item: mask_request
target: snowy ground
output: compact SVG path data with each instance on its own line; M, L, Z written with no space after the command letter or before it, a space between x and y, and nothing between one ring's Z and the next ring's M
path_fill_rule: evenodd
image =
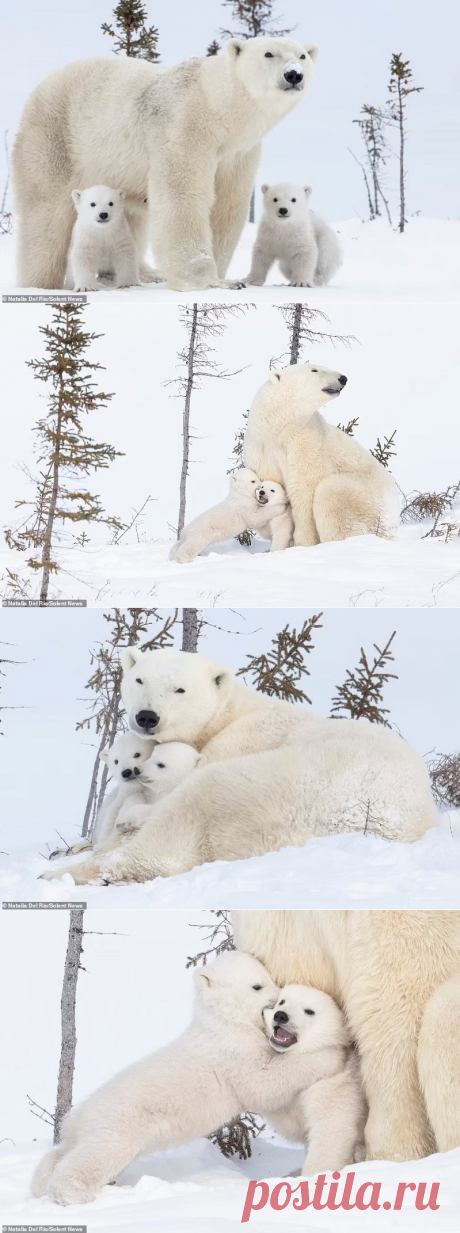
M216 862L197 867L187 874L143 883L118 886L75 886L71 874L72 859L68 864L69 872L60 880L44 881L38 877L48 864L31 849L11 849L9 858L1 854L0 896L4 901L31 900L52 901L83 900L94 908L135 907L162 908L199 907L227 902L234 908L302 908L459 909L460 902L460 816L454 812L441 814L439 826L430 830L421 841L413 844L389 843L377 837L348 834L313 839L303 848L287 848L258 857L232 862Z
M116 1186L106 1186L92 1205L71 1205L62 1210L47 1199L30 1199L28 1188L32 1171L47 1145L43 1143L14 1147L5 1142L0 1149L0 1189L3 1223L53 1225L65 1219L66 1224L86 1223L90 1231L104 1229L121 1233L149 1233L152 1229L162 1233L237 1233L241 1228L241 1218L249 1179L269 1181L271 1186L301 1164L301 1154L298 1150L274 1145L260 1138L255 1144L252 1159L246 1162L225 1161L217 1148L202 1140L181 1149L138 1159L126 1170ZM359 1211L312 1211L300 1218L291 1205L284 1211L275 1211L269 1206L251 1214L248 1227L254 1226L261 1232L279 1227L289 1233L296 1233L300 1226L308 1228L310 1233L340 1229L345 1233L375 1233L379 1230L391 1229L403 1233L424 1229L452 1233L456 1230L460 1203L460 1149L411 1163L367 1162L354 1167L353 1199L359 1185L368 1182L381 1182L380 1203L393 1205L399 1182L426 1182L425 1202L433 1182L440 1183L438 1198L439 1210L420 1213L415 1210L413 1193L406 1191L401 1211ZM325 1198L332 1176L328 1174L326 1182ZM364 1201L369 1201L371 1191L367 1191Z
M397 541L387 541L371 536L351 538L341 543L328 543L309 548L294 548L274 554L267 551L267 543L259 539L248 549L232 541L209 550L190 564L180 565L168 560L171 543L74 549L59 553L61 569L57 583L53 584L53 597L84 599L90 607L114 605L143 606L154 602L164 606L182 605L215 607L246 606L318 605L328 607L460 607L460 536L445 543L438 539L422 539L426 528L401 527ZM0 553L0 576L5 580L7 570L21 570L21 576L31 578L30 598L37 594L36 576L24 568L20 554L3 549Z
M269 276L270 281L263 288L251 287L241 290L215 290L185 293L165 290L161 285L151 284L138 288L102 291L88 295L88 300L160 302L210 301L237 302L281 302L307 300L311 302L359 302L365 300L375 302L457 302L460 294L460 220L411 218L406 231L402 236L381 219L366 224L356 217L334 225L342 241L344 262L330 286L313 289L290 289L275 266ZM0 290L8 294L40 294L40 289L21 288L16 285L15 260L15 235L0 237ZM247 224L228 273L232 279L243 278L249 271L256 228L254 224Z

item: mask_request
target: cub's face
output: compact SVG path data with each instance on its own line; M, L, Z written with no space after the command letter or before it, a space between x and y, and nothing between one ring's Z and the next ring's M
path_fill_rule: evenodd
M256 491L261 482L259 476L252 470L245 468L240 468L231 474L229 482L229 495L235 498L247 499L253 497L256 499Z
M294 221L304 219L308 210L308 203L312 190L310 186L302 187L297 185L285 183L281 183L271 186L263 184L261 190L263 195L265 216L282 223L290 219Z
M287 37L272 38L260 37L246 40L239 38L231 39L226 45L227 52L235 62L236 75L248 92L254 98L264 98L269 103L271 98L283 99L286 107L295 105L309 86L313 73L313 67L318 55L318 48L312 44L303 45Z
M264 966L256 959L243 952L233 951L222 954L211 964L195 973L195 981L197 993L204 1008L213 1008L228 1024L237 1023L259 1028L264 1034L264 1012L275 1003L279 990L273 982Z
M103 228L119 217L124 208L125 190L115 190L105 186L94 186L88 189L72 191L72 196L78 215L84 218L85 223Z
M107 764L110 777L123 783L140 777L143 766L153 751L155 742L151 740L144 740L130 731L120 736L108 750L103 750L100 756L102 761Z
M256 490L256 500L260 506L269 506L277 505L282 503L287 504L288 499L284 487L280 484L271 480L263 480L260 485Z
M344 1016L337 1004L329 995L320 990L305 986L291 985L283 988L274 1007L267 1009L264 1013L265 1029L272 1047L276 1052L283 1052L295 1048L299 1053L312 1052L318 1049L333 1046L345 1046L350 1042Z
M127 712L130 729L139 736L153 737L160 742L185 742L196 747L202 730L225 706L233 690L234 674L230 668L221 667L200 654L168 649L142 652L137 648L129 648L122 655L123 676L121 690L123 702Z
M203 761L201 755L190 745L178 742L164 743L157 745L148 759L141 764L140 782L166 792L172 790ZM148 744L144 739L143 744Z

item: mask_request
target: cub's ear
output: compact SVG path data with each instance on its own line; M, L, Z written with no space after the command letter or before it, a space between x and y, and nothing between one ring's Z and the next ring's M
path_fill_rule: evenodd
M305 44L304 47L309 56L313 63L316 63L319 55L319 49L317 45L311 44Z
M281 371L277 370L276 368L272 367L270 371L269 379L271 383L275 385L281 381Z
M143 657L143 653L138 647L131 647L122 651L120 660L123 673L125 674Z
M267 184L262 184L261 187L261 191L264 196L268 191L270 186Z
M107 749L103 749L100 753L99 757L101 761L107 764L108 763L109 753Z
M124 190L119 190L119 196L121 200L125 200L126 196L126 191Z
M312 187L310 186L305 186L304 188L304 192L307 199L311 196L312 192Z
M201 754L197 759L195 766L195 769L203 765L207 764L207 759L205 755Z
M194 971L193 976L194 982L197 989L201 990L205 987L210 987L213 982L208 969L199 969Z
M236 59L241 53L243 51L246 40L239 38L231 38L226 42L225 47L225 51L232 57L230 58Z
M82 190L72 190L71 196L76 207L77 209L81 198L82 192Z

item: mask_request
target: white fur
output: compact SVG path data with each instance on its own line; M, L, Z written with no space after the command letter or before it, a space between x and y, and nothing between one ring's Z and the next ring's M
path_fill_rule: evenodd
M135 647L123 652L122 696L131 729L160 741L183 740L202 752L206 764L153 810L138 836L127 839L120 853L99 853L71 870L77 883L100 877L108 881L141 881L184 872L205 861L242 859L291 845L301 846L314 836L359 831L407 842L418 840L437 820L428 773L419 755L394 731L359 720L321 718L303 706L282 702L236 682L231 668L219 666L203 656L169 649L143 653ZM42 875L60 877L63 868Z
M318 1031L310 1049L279 1056L273 1052L263 1027L263 1011L279 992L262 965L250 956L238 952L221 955L213 964L195 973L196 1003L192 1023L181 1037L115 1076L70 1113L63 1123L61 1144L41 1160L32 1182L34 1196L47 1195L62 1205L92 1201L101 1187L115 1179L137 1154L169 1149L210 1133L247 1110L262 1110L269 1116L317 1080L340 1070L343 1050Z
M245 283L253 285L263 285L274 262L278 261L283 275L291 286L311 287L328 283L343 261L339 240L329 224L309 208L308 201L312 192L311 188L288 183L280 183L272 186L263 184L264 210L253 249L251 269Z
M400 497L393 476L365 448L339 428L328 423L318 409L339 396L342 388L340 373L311 364L299 364L280 370L272 369L268 380L257 393L251 406L243 446L244 465L283 484L289 498L294 524L294 545L310 546L320 542L343 540L349 536L371 534L390 539L395 534L400 506Z
M30 96L23 114L12 160L15 202L19 217L19 279L21 286L62 287L73 219L68 191L103 179L140 201L148 195L151 238L161 272L168 280L168 285L178 290L223 286L226 271L245 222L259 160L261 139L298 105L311 81L318 48L283 38L230 39L223 55L193 59L168 69L129 57L94 58L70 64L47 78ZM292 88L283 74L293 69L303 75L300 89Z
M261 481L254 471L243 468L236 471L230 476L228 496L225 500L200 515L183 528L178 541L170 551L170 559L183 563L191 561L213 543L217 543L238 535L248 528L255 530L264 538L271 540L271 552L289 547L292 536L293 526L286 494L281 485L271 481Z
M287 1139L305 1144L307 1152L302 1174L308 1176L321 1172L339 1170L365 1157L364 1130L367 1114L357 1054L351 1046L344 1014L333 999L322 991L304 985L288 985L281 989L276 1006L263 1012L266 1030L273 1048L279 1052L287 1048L296 1057L317 1048L317 1042L336 1049L340 1066L335 1074L322 1076L270 1119L274 1128ZM288 1020L281 1025L277 1024L276 1017L281 1012Z
M137 248L124 211L124 191L101 185L95 185L85 190L74 190L71 194L77 214L73 229L69 253L67 282L76 291L97 291L102 286L126 287L139 284L140 280Z
M232 914L237 945L261 959L276 982L306 982L327 992L344 1008L352 1037L357 1044L369 1114L365 1132L367 1159L411 1161L438 1151L445 1152L460 1145L460 912L456 911L240 911Z
M160 751L153 740L144 738L132 732L126 732L117 738L113 745L101 753L101 760L107 763L111 778L117 781L116 787L104 801L97 818L93 838L93 848L97 850L111 839L132 833L139 828L146 816L150 816L152 806L175 788L201 761L199 753L188 744L178 742L163 744Z

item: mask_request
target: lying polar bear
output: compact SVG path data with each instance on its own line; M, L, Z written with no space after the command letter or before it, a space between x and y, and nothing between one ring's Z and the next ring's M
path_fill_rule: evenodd
M220 1126L251 1109L271 1118L279 1108L284 1110L302 1091L343 1071L345 1048L342 1014L327 995L311 993L317 1011L300 1046L276 1055L263 1028L263 1011L276 1000L278 991L260 962L242 952L227 953L194 974L196 998L193 1020L181 1037L119 1073L68 1114L63 1123L61 1142L41 1160L32 1180L32 1193L38 1197L45 1194L62 1205L91 1202L102 1186L113 1181L137 1154L169 1149L212 1133Z
M395 731L360 720L322 718L303 706L281 701L236 682L232 668L220 666L200 654L170 649L143 652L135 647L123 651L121 694L131 730L161 742L180 740L192 744L203 756L203 765L154 809L138 835L126 839L117 853L102 849L70 870L77 885L96 878L106 882L140 881L182 873L209 861L243 859L287 847L304 845L310 838L348 832L370 833L408 843L419 839L438 822L428 772L420 756ZM59 878L67 869L63 866L43 872L43 878Z
M399 517L400 499L396 483L389 471L374 458L371 453L339 428L328 423L319 412L319 408L339 396L348 381L344 375L315 365L301 363L282 370L272 369L268 380L257 393L251 406L243 445L243 463L261 474L269 475L283 485L290 501L294 525L294 545L310 546L322 542L343 540L348 537L372 534L387 538L395 536Z
M270 1115L271 1124L285 1139L306 1144L307 1154L301 1173L306 1177L325 1171L340 1170L353 1162L365 1159L364 1132L367 1115L367 1106L362 1085L358 1056L351 1046L344 1014L328 994L308 986L288 985L281 990L275 1007L264 1010L264 1024L273 1049L278 1052L292 1051L295 1057L310 1051L312 1039L319 1027L323 1044L328 1040L343 1050L341 1066L334 1075L327 1075L302 1091L290 1102Z
M225 500L197 517L182 530L178 541L171 549L169 559L183 563L191 561L213 543L221 542L238 535L249 528L255 530L263 538L271 540L270 552L288 548L291 542L293 525L286 494L281 485L270 480L260 480L254 471L242 467L230 476L228 496Z
M304 187L287 183L261 186L264 197L264 210L253 249L251 269L244 283L248 285L263 285L274 262L279 262L281 272L291 286L311 287L328 283L342 263L342 254L338 237L327 222L309 208L308 202L312 191L310 186Z

